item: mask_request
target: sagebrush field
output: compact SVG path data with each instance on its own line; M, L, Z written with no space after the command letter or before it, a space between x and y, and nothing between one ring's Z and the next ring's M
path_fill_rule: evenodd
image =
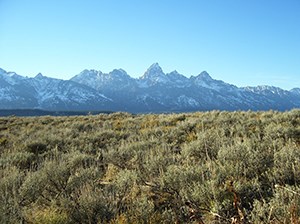
M108 115L61 117L40 117L26 118L12 117L0 118L0 223L147 223L300 223L300 110L293 110L288 112L225 112L215 111L180 114L138 115L123 113L116 113Z

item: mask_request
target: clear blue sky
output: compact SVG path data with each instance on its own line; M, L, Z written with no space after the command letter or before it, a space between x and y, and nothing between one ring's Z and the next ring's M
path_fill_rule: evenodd
M265 84L278 86L287 89L300 86L300 0L157 0L23 0L0 0L0 67L9 71L14 71L21 75L28 76L33 76L40 72L47 76L68 79L85 69L95 69L108 72L115 68L123 68L133 77L140 77L153 62L158 62L166 73L175 70L187 76L196 75L205 69L214 79L220 79L239 86Z

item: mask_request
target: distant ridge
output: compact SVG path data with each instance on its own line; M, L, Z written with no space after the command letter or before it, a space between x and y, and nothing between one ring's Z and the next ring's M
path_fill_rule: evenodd
M33 78L24 77L17 74L0 69L0 109L37 109L49 111L123 111L137 113L182 112L212 110L278 110L282 111L300 107L300 91L298 87L291 90L284 90L280 88L271 86L244 87L240 88L234 85L225 82L221 80L215 80L205 70L196 76L187 77L175 71L169 73L165 73L158 63L153 63L140 78L132 78L122 69L115 69L109 73L93 70L84 70L69 80L63 80L51 78L44 76L40 73Z
M32 116L74 116L87 115L106 114L112 113L113 112L105 111L48 111L36 109L0 109L0 117L13 116L29 117Z

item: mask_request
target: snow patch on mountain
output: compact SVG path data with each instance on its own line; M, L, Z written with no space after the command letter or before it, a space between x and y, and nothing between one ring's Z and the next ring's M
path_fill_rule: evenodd
M186 95L182 95L178 97L177 100L178 105L186 107L191 107L195 108L199 106L199 104L195 99L191 97L187 97Z
M6 72L5 70L1 69L0 74L1 78L11 85L15 85L20 83L21 81L25 79L25 78L19 75L14 72Z
M294 88L289 91L292 92L294 94L300 95L300 88Z
M271 94L281 96L289 94L289 91L281 89L282 88L272 86L264 85L258 85L260 86L252 87L244 87L245 90L255 93L263 94L264 95Z
M0 88L0 99L3 100L10 101L18 99L18 97L13 94L12 94L11 90L12 92L12 88L8 87L4 88Z
M95 69L89 70L85 69L80 73L72 78L71 81L72 81L86 85L96 89L98 88L98 83L103 83L105 80L102 72L94 70Z

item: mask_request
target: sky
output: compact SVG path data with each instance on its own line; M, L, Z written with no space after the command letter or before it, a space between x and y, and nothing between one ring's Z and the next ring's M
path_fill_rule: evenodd
M239 86L271 85L289 89L300 86L300 0L162 0L23 0L0 0L0 68L9 71L13 71L21 75L32 77L40 72L46 76L63 79L68 79L86 69L96 69L107 73L116 68L122 68L132 77L140 77L152 63L158 62L165 73L175 70L188 77L197 75L205 70L214 78Z

